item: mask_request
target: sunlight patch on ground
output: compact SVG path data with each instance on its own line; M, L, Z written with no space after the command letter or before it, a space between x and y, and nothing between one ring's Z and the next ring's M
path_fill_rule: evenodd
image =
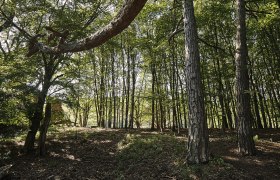
M260 161L262 160L256 159L255 158L254 163L258 165L263 166L265 165L264 162Z
M65 156L66 158L71 160L75 160L75 159L74 155L70 155L66 154Z
M179 160L175 160L174 162L173 160L173 165L178 166L180 165L180 161Z
M60 154L54 152L50 152L50 156L55 157L60 157Z
M160 132L155 132L157 131L152 132L142 131L141 134L160 134Z
M235 154L239 154L238 149L239 148L232 148L228 151L234 153Z
M187 141L187 137L186 136L182 137L178 136L177 138L176 136L176 139L184 141Z
M209 142L216 142L220 140L222 138L215 138L211 137L210 139L209 137Z
M127 133L125 137L119 142L118 141L117 148L118 150L122 150L128 148L129 148L130 145L133 144L136 139L141 137L141 135L139 134L133 134Z
M75 156L71 154L63 154L63 158L71 160L80 161L82 160L79 158L75 158ZM55 157L61 157L61 154L59 154L55 152L50 152L50 156Z
M59 129L60 132L70 131L74 131L89 132L104 132L102 131L111 132L118 131L118 129L101 128L99 127L93 128L87 127L64 127Z
M232 161L239 161L239 158L231 156L223 156L224 159Z
M37 171L40 173L42 173L46 171L47 170L42 168Z
M111 143L113 141L111 140L105 140L97 141L99 140L93 140L95 141L92 143L96 144L102 144Z
M132 143L131 139L134 138L134 135L130 134L126 134L126 137L122 140L119 142L118 141L117 148L118 150L122 150L128 148Z

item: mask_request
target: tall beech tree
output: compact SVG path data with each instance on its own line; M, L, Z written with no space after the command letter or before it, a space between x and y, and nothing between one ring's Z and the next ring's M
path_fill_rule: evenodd
M204 163L209 160L208 143L209 142L207 122L205 114L204 100L203 96L202 83L200 72L200 59L198 43L198 37L194 12L193 0L184 0L184 21L185 43L185 54L187 63L186 68L187 93L188 101L188 123L188 135L187 156L187 160L189 164L196 163Z
M236 23L237 27L236 40L236 52L235 56L236 70L236 100L237 122L237 126L238 144L239 152L243 155L255 155L255 145L253 140L252 129L252 124L253 120L252 118L250 101L249 86L248 61L248 50L246 42L246 31L245 0L236 0L236 16L237 14Z

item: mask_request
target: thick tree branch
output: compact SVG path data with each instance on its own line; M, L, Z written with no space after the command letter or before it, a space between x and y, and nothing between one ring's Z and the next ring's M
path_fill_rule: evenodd
M70 52L77 52L81 51L88 50L101 45L113 37L120 33L130 25L130 24L140 12L144 6L147 1L148 0L125 0L124 4L115 18L107 25L93 34L93 35L87 38L85 38L77 42L75 42L65 43L59 46L53 47L49 47L39 42L35 44L39 49L41 52L51 54L58 54Z

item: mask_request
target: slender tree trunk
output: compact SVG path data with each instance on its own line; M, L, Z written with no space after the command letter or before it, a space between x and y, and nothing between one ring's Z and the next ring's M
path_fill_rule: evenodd
M155 109L155 91L156 93L155 88L155 84L156 82L155 77L156 79L155 70L155 65L154 58L151 63L151 67L152 79L152 115L151 126L151 130L155 130L155 112L156 114Z
M277 116L275 110L276 109L275 106L274 98L273 97L271 91L269 91L267 92L270 100L271 109L270 109L272 116L273 119L274 117L273 126L274 128L278 127L276 126Z
M135 91L136 77L136 73L135 68L136 64L135 60L136 62L136 57L132 57L132 86L131 101L131 105L130 120L129 125L130 129L133 129L134 121L134 117L135 101Z
M209 114L205 114L208 115L208 117L207 115L208 119L210 118L211 125L210 128L214 128L218 127L216 124L216 122L213 114L214 110L214 108L212 98L211 93L207 93L210 95L207 96L206 94L206 100L208 96L209 97L209 101L212 103L209 103L208 108ZM210 91L211 88L209 78L210 77L206 77L207 87ZM206 113L207 113L207 105L206 107Z
M106 106L107 102L106 93L106 77L105 79L106 73L106 68L105 59L101 58L101 68L100 66L101 72L100 89L101 94L100 95L100 124L101 122L100 126L103 128L105 128L106 114L106 110L107 110Z
M126 106L125 121L125 129L129 128L128 127L128 120L129 110L130 94L130 55L131 57L130 52L130 51L128 48L127 57L127 82L126 80L127 84L127 89L126 93L127 91L126 98Z
M182 103L183 112L184 122L184 128L187 128L187 115L186 106L186 102L185 98L184 89L182 81L179 76L178 76L180 83L181 92L180 90L181 94L182 101L181 99Z
M115 55L113 52L112 57L111 67L112 75L112 88L113 104L113 127L115 130L116 126L116 120L117 116L116 111L116 97L115 93L116 95L115 91L116 93L115 80L115 68L114 70L115 66Z
M261 83L262 94L264 105L266 113L268 118L269 128L272 128L272 121L269 110L267 103L267 101L263 85Z
M95 93L96 94L94 104L95 102L95 107L96 115L97 117L96 116L97 126L101 125L100 124L100 115L99 111L100 113L99 106L99 97L97 87L96 78L95 81L95 90L96 88Z
M226 84L226 88L228 92L229 97L228 98L230 101L231 99L232 108L232 110L231 108L233 114L234 120L234 125L236 129L237 127L237 117L235 105L236 107L236 105L234 97L232 90L233 89L232 86L231 86L229 81L226 81L225 84Z
M76 127L77 126L78 114L78 108L75 107L73 111L74 113L74 126Z
M45 156L46 154L46 145L45 147L46 136L49 124L51 120L51 116L52 112L51 107L51 103L47 103L46 105L45 112L44 122L43 123L40 130L39 143L39 152L40 156Z
M186 68L187 78L186 80L187 84L188 106L188 117L189 121L188 130L187 158L188 164L195 164L204 163L208 162L209 158L209 154L208 145L209 141L208 132L207 122L205 114L204 101L202 89L202 83L200 71L200 59L198 43L198 37L197 33L196 22L194 12L193 0L184 0L184 20L185 42L185 48L186 52L185 54L187 63Z
M34 113L31 119L31 125L30 125L28 133L25 141L24 148L25 149L23 149L25 153L29 153L34 150L35 137L39 128L41 120L42 120L43 116L43 108L45 100L45 96L44 95L40 95L38 101L36 105L36 108Z
M51 59L48 63L44 56L43 59L44 57L45 69L45 73L43 83L42 91L40 92L33 116L31 118L31 123L25 142L23 149L23 150L25 153L29 153L34 150L35 139L37 132L40 126L40 124L43 118L43 112L45 100L49 89L51 85L51 80L54 73L53 65L55 59Z
M250 79L249 83L251 84L251 88L253 93L253 102L254 110L254 114L256 118L256 127L259 129L263 129L263 126L261 120L258 104L258 102L256 90L256 86L253 80L253 65L252 65L249 72L249 81Z
M260 105L261 112L263 121L264 128L268 128L267 123L267 121L264 107L263 100L262 96L260 92L258 92L258 94Z
M112 115L113 111L113 99L112 101L113 97L112 93L108 93L110 94L108 99L109 101L108 116L107 120L108 118L108 128L111 128L112 126L112 119L113 113Z
M250 94L248 93L249 89L249 78L247 64L248 53L246 41L246 34L245 11L245 0L236 0L237 10L237 24L236 47L236 53L235 57L236 65L236 95L237 101L236 103L237 107L236 112L237 110L237 127L238 143L239 153L243 155L255 155L255 145L253 140L252 129L252 122L253 122L251 113L250 98Z
M214 120L216 116L217 118L217 120L216 120L218 123L218 127L221 128L222 128L223 124L222 125L223 121L222 123L218 117L219 117L218 108L218 106L217 101L218 101L214 96L212 101L213 103L213 108Z
M93 82L94 86L94 95L95 93L94 102L96 115L96 119L97 125L98 127L100 123L99 104L99 97L97 80L97 76L96 59L93 59L92 62L94 75L93 79L94 77L93 81L95 82Z
M229 124L229 128L232 129L233 129L233 124L232 115L230 107L229 102L228 103L226 99L225 106L225 108L227 117Z
M123 73L122 77L123 75L122 81L123 85L122 96L122 109L121 118L122 116L121 124L121 128L123 128L125 123L124 122L125 107L126 91L126 87L125 74L126 76L125 67L125 54L123 49L122 51L122 57L123 55L122 59Z
M159 126L161 133L163 129L163 124L165 117L164 113L163 100L164 102L163 98L162 85L161 87L162 82L162 78L163 76L162 71L162 67L160 64L159 73L158 71L157 86L157 92L159 96L159 115L160 113L159 119L160 123Z

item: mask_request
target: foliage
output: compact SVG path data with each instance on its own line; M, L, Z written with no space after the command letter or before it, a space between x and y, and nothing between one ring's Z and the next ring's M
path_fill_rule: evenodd
M112 39L102 46L92 50L80 53L66 54L60 62L56 69L48 96L58 98L70 108L72 112L70 118L72 122L77 121L76 113L92 125L102 121L109 124L116 120L116 127L124 128L124 121L131 114L145 126L151 126L151 120L155 118L155 124L163 122L167 128L173 126L183 128L187 125L186 87L185 78L184 37L179 30L183 28L182 15L182 3L178 1L156 1L147 3L143 10L131 25L119 36ZM27 0L17 1L12 0L4 2L1 8L7 16L14 15L14 21L23 31L11 26L1 31L0 78L1 123L26 123L33 111L33 105L42 86L45 72L43 58L40 54L27 58L26 55L28 43L24 35L24 31L32 36L39 34L46 34L38 40L55 47L58 43L58 38L48 43L51 33L44 28L48 25L59 32L69 30L70 34L66 41L74 41L88 36L110 21L121 6L121 2L101 0L95 1L53 1L49 0L40 2ZM234 94L235 70L234 58L235 48L235 8L232 1L206 1L196 0L195 5L195 13L197 21L201 56L201 62L206 111L210 127L220 128L222 124L222 118L225 117L229 128L234 127L234 120L236 115ZM257 97L253 107L259 106L259 112L252 108L254 119L260 114L261 123L271 127L276 127L279 122L279 42L279 6L276 1L259 1L247 2L247 32L249 52L251 85L249 93ZM133 84L133 74L136 80L134 94L132 94ZM132 68L132 58L136 59L134 72ZM0 24L5 23L5 17L0 17ZM130 103L133 95L135 104ZM153 107L157 113L152 111Z

